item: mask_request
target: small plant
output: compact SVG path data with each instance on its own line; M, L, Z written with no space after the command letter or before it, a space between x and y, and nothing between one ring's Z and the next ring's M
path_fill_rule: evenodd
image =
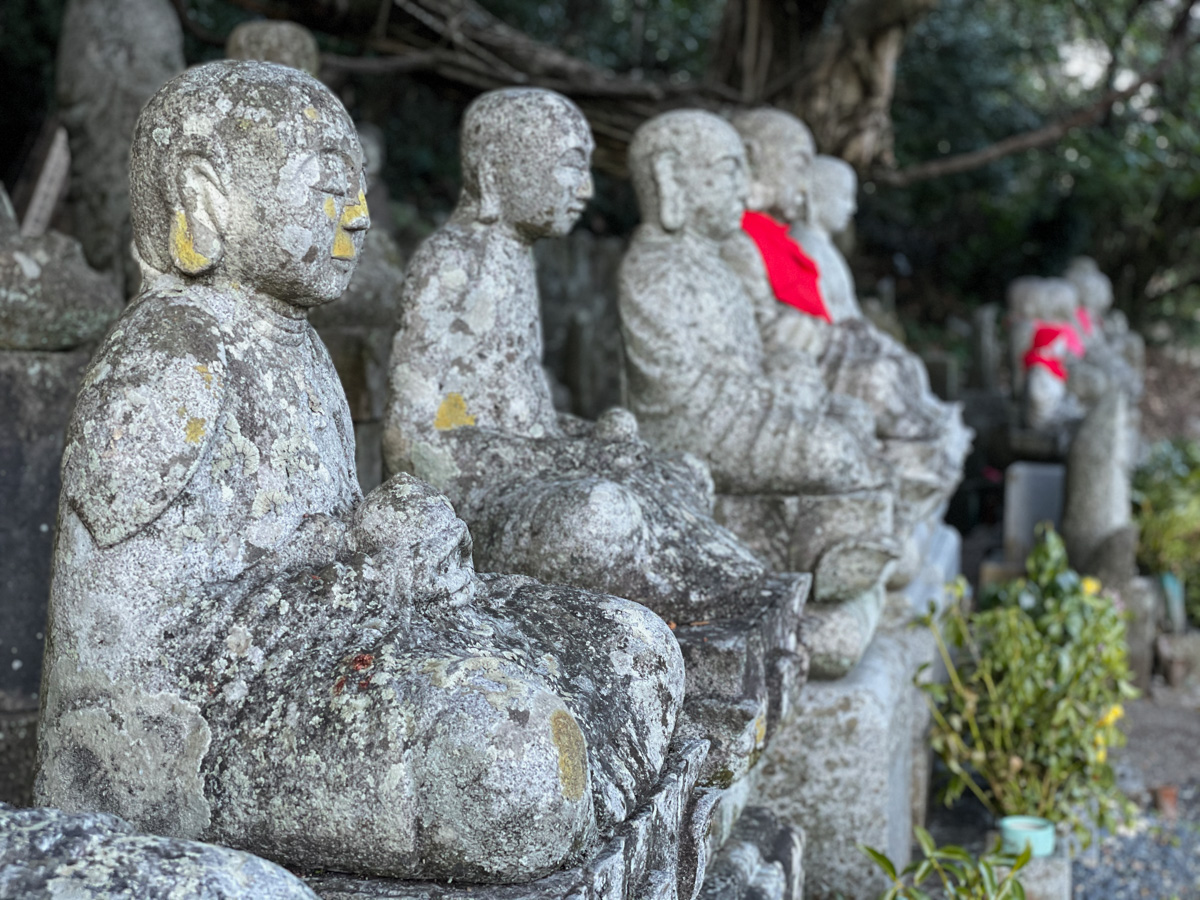
M1179 440L1160 442L1154 445L1146 461L1135 473L1133 481L1133 498L1139 531L1138 564L1151 573L1173 573L1184 585L1187 613L1193 624L1200 624L1200 558L1194 550L1200 540L1200 443Z
M877 850L860 844L858 848L892 879L894 885L879 895L878 900L931 900L931 895L919 887L935 876L934 886L940 886L940 895L948 900L1025 900L1025 891L1015 874L1026 865L1030 857L1029 846L1018 856L1001 853L999 840L983 857L976 858L961 847L950 845L937 847L926 829L916 827L915 833L924 858L912 862L900 872L888 857Z
M1115 723L1123 716L1122 701L1136 695L1129 674L1123 617L1095 579L1082 578L1068 568L1063 543L1051 528L1043 528L1026 565L1027 575L984 596L978 611L968 616L955 603L941 623L929 615L922 622L931 629L949 676L948 683L919 683L933 712L930 744L951 772L942 794L948 806L968 790L996 815L1028 814L1068 825L1089 841L1088 823L1110 828L1129 819L1133 807L1117 789L1107 750L1125 740Z

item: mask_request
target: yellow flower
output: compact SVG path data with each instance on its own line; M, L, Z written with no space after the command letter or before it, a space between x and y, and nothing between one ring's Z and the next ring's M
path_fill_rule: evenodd
M1124 714L1124 710L1122 704L1114 704L1099 721L1100 727L1107 727L1113 725L1118 719L1122 718Z
M1106 762L1107 758L1107 748L1102 746L1097 752L1096 757L1097 761L1102 764Z
M1100 592L1102 586L1099 580L1091 576L1086 576L1081 579L1081 589L1086 596L1094 596Z

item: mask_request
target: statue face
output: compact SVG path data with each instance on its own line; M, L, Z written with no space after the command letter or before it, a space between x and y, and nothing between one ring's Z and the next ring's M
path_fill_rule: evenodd
M593 143L587 123L556 109L549 119L549 127L553 130L540 141L530 140L526 146L517 141L514 153L502 156L495 169L496 181L503 218L529 238L565 236L576 223L594 192L590 168Z
M242 158L229 193L230 213L223 229L226 247L225 262L230 279L252 289L300 307L309 307L336 300L349 285L370 222L365 197L364 157L352 124L332 96L318 95L300 103L276 125L284 151L282 161Z
M749 184L745 155L740 140L735 144L725 141L713 141L712 146L700 148L694 157L683 159L683 170L677 189L682 192L687 201L687 226L691 231L715 241L724 240L739 229L744 212Z
M813 210L818 222L824 229L832 234L840 233L848 227L856 211L856 198L853 192L847 190L841 185L830 179L814 185Z

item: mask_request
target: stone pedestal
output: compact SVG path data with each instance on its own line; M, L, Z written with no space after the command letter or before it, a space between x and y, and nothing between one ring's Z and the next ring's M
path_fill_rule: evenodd
M912 691L907 682L910 657L902 639L883 633L877 635L856 668L840 681L810 682L799 697L792 719L780 728L764 757L758 801L786 822L802 826L807 834L806 897L834 899L839 891L847 897L870 897L887 888L888 881L857 848L859 841L881 850L898 863L906 863L911 849Z
M88 353L84 351L45 352L29 351L2 351L0 359L0 455L0 577L0 712L37 708L59 485L59 471L65 429Z

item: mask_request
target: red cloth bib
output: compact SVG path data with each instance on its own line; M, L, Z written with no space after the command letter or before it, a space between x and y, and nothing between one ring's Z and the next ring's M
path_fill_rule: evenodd
M1088 308L1080 307L1076 311L1076 317L1085 336L1091 336L1093 332L1093 326Z
M746 211L742 220L742 228L754 241L762 257L774 294L778 300L808 314L828 322L833 322L818 287L819 271L815 263L789 235L787 226L762 213Z
M1060 380L1067 380L1066 362L1051 348L1061 338L1064 342L1064 349L1067 354L1082 357L1084 350L1082 342L1074 328L1068 323L1035 321L1033 337L1029 348L1022 359L1026 371L1038 365L1044 367Z

